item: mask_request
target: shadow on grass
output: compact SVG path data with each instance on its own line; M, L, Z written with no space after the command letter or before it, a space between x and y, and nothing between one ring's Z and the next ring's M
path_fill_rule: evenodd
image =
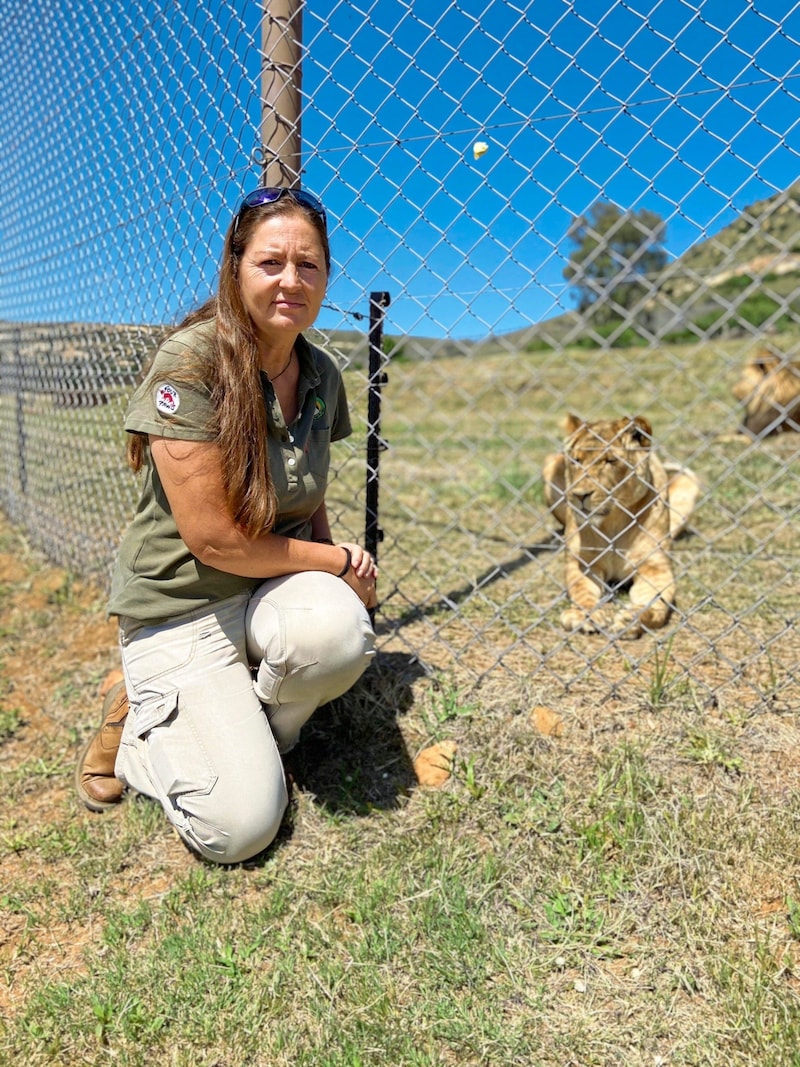
M286 768L296 787L315 796L316 802L334 814L365 815L376 809L390 809L398 806L399 798L416 785L416 776L396 720L413 704L413 682L426 674L425 669L416 657L408 654L379 652L373 665L349 692L319 709L304 728L299 744L285 758Z
M521 546L516 556L490 564L482 573L458 587L449 590L423 604L412 604L396 618L379 620L376 630L379 636L395 632L427 617L456 609L477 592L499 581L506 579L519 569L526 566L542 554L555 552L562 548L564 541L561 532L553 531L546 540L532 545Z

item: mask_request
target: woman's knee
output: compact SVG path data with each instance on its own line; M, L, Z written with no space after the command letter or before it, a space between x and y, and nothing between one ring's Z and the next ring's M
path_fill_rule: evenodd
M215 797L213 792L205 796L184 796L169 815L180 835L190 847L212 862L220 864L234 864L250 859L267 848L274 840L280 828L288 803L288 795L285 784L282 780L264 796Z
M238 863L267 848L277 833L288 802L284 771L274 738L246 671L246 699L238 699L233 684L229 688L229 707L225 707L212 685L197 693L189 686L156 699L139 702L130 738L123 737L118 763L123 776L135 789L157 798L181 837L205 858L218 863Z
M263 658L281 675L315 664L358 677L366 668L374 653L375 636L367 611L352 589L339 579L321 572L305 572L266 584L253 596L247 615L248 652L254 664Z

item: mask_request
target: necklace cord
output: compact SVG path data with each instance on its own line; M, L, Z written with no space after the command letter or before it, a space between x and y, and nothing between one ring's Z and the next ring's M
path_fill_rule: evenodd
M268 379L270 383L274 382L284 374L285 374L291 364L294 357L294 349L293 347L290 353L289 359L286 364L280 372L273 377Z

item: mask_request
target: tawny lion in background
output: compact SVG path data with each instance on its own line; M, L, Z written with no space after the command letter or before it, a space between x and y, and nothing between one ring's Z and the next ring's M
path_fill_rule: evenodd
M563 452L546 456L543 469L546 502L566 530L566 583L571 605L560 618L567 631L603 632L626 639L638 638L644 630L665 626L675 605L675 578L669 554L673 539L684 529L699 494L699 481L689 469L675 468L669 474L652 449L652 427L644 416L587 422L570 413L564 422L568 435ZM609 602L616 586L629 584L630 608Z
M785 355L764 350L749 359L742 370L740 378L732 390L735 398L744 405L744 415L741 430L752 437L760 438L786 431L800 431L800 364L793 362Z

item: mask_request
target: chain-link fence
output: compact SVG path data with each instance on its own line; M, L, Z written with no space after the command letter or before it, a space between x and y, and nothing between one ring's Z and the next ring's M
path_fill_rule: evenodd
M797 57L800 5L618 1L604 7L561 0L420 5L391 0L362 4L308 2L302 10L302 67L289 73L302 90L302 182L327 202L335 263L319 334L344 367L357 433L339 448L329 507L340 535L363 537L370 383L367 331L370 293L385 291L379 499L381 602L376 618L381 644L474 681L498 671L526 681L533 700L557 693L658 703L677 690L740 708L767 700L797 707L797 429L791 414L799 380L790 363L800 339L800 215ZM120 5L91 0L3 0L0 27L0 505L56 562L104 579L137 490L123 462L122 418L127 396L160 331L209 293L230 209L261 177L266 24L276 29L260 4L243 0L149 0ZM568 632L564 541L545 496L541 465L561 449L567 412L588 420L638 414L649 420L661 459L690 471L701 491L687 529L672 548L678 607L665 628L629 642L609 632ZM769 434L751 413L748 434L738 434L754 385L768 423L789 431Z

